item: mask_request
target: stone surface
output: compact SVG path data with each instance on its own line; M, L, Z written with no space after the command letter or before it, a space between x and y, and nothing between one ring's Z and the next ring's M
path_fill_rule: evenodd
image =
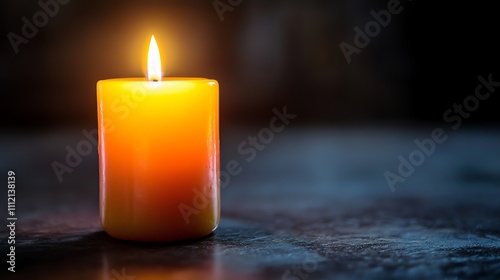
M449 133L447 141L439 146L403 183L396 184L394 193L388 186L384 176L385 171L397 172L399 154L407 157L416 147L413 140L429 137L432 130L406 131L390 129L319 129L288 129L277 135L253 160L247 161L248 156L237 153L238 144L259 131L252 129L233 131L222 136L222 171L226 162L236 159L242 166L241 174L231 177L222 190L222 220L217 230L209 236L196 240L172 243L150 244L120 241L109 237L100 227L98 213L97 155L95 151L59 182L50 165L54 161L64 162L66 145L74 146L85 137L78 132L66 131L42 133L38 136L4 136L0 141L0 169L6 182L7 170L15 169L17 182L16 273L8 273L5 262L7 253L6 230L2 229L1 258L4 262L1 279L243 279L458 279L500 279L500 134L489 131L464 131ZM6 222L6 206L1 206L0 218ZM2 191L1 199L6 202L6 191Z

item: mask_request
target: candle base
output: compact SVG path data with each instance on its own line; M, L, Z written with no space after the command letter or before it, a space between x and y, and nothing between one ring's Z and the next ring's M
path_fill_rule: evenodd
M166 235L149 234L145 233L141 235L131 235L113 231L109 231L104 228L104 231L110 236L116 239L127 241L140 242L154 242L158 243L183 241L199 239L207 237L213 234L219 225L215 225L211 230L204 232L198 232L190 234L178 235L180 234L164 234Z

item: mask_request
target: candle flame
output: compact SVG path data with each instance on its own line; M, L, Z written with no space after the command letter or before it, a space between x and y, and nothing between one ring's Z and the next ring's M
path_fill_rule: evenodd
M149 47L148 56L148 80L153 81L160 81L162 77L161 66L161 59L158 46L156 41L154 35L152 35Z

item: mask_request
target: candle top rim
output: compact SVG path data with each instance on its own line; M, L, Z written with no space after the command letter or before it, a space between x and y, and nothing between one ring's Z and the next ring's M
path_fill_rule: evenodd
M119 82L146 82L157 83L168 82L189 81L215 81L214 79L199 77L163 77L161 80L157 81L153 81L149 80L145 77L132 77L128 78L116 78L104 79L100 81Z

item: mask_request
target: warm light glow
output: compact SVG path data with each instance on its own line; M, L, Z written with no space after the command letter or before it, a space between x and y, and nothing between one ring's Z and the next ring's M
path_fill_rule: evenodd
M148 80L153 81L160 81L162 77L161 66L161 59L158 46L156 41L154 35L153 35L150 42L148 54Z

